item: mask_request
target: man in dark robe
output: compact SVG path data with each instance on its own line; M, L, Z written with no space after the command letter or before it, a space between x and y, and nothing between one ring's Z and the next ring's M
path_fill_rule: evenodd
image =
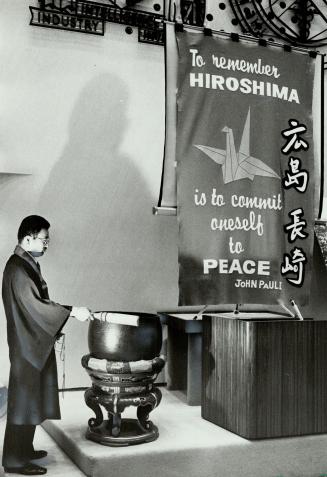
M41 274L38 258L44 254L49 245L49 221L39 216L34 215L25 218L18 229L18 244L6 265L3 276L2 295L7 321L7 335L11 367L9 376L7 422L4 441L2 466L6 472L34 475L45 474L47 470L31 461L45 457L46 451L34 451L33 440L36 426L46 419L60 419L58 392L57 371L54 344L67 320L71 316L83 322L92 318L88 308L63 306L50 300L46 283Z

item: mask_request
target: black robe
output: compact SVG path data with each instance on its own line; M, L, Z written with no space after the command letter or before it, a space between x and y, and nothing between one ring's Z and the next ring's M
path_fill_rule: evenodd
M58 333L64 325L72 308L60 305L49 300L47 286L33 257L26 252L18 245L7 263L3 275L2 294L7 321L7 335L10 361L11 362L8 391L8 400L7 423L19 425L27 424L34 425L41 423L44 419L60 419L57 372L54 344Z

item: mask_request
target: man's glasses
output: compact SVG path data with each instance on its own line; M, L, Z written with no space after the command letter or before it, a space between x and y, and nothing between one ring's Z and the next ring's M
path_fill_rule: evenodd
M35 237L33 238L38 239L42 241L43 245L49 245L50 241L50 238L43 238L39 237Z

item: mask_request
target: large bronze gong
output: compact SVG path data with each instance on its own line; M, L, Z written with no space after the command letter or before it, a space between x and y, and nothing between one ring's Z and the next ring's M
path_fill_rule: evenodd
M159 355L162 344L162 330L160 320L157 315L144 313L137 314L124 312L124 315L136 316L139 318L138 322L138 326L131 326L107 322L96 319L89 323L88 343L90 354L96 358L117 361L128 361L149 360ZM119 314L119 312L114 312L114 314Z

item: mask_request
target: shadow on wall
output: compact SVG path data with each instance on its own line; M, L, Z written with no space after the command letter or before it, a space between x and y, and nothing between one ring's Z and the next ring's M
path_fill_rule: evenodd
M93 309L152 311L177 304L177 223L170 218L163 220L152 215L152 207L156 198L152 197L141 172L143 158L130 158L119 149L126 131L135 127L135 138L141 132L148 141L143 125L129 124L127 116L128 96L127 86L121 79L109 74L102 74L85 86L72 113L69 125L68 141L62 155L52 170L47 183L41 195L38 209L51 223L52 242L46 262L50 291L55 289L56 295L70 304L85 305ZM161 174L161 164L154 164L153 174Z

